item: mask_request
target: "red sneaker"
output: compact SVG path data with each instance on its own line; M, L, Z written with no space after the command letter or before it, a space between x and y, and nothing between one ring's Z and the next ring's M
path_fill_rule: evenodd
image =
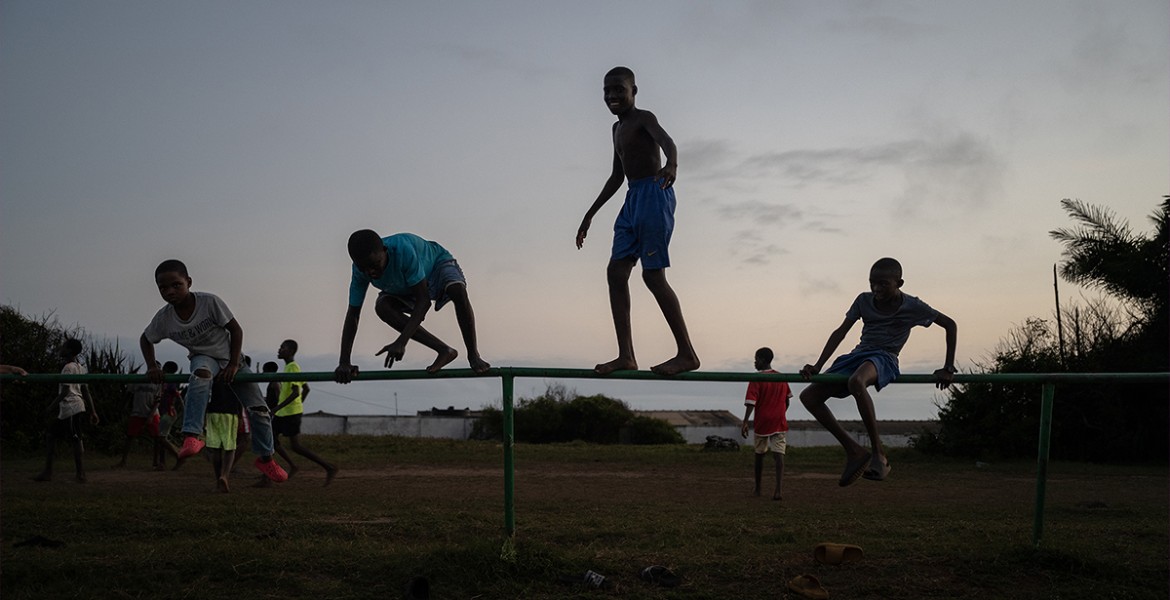
M178 458L181 460L199 454L206 444L196 436L189 436L184 439L183 444L178 454Z
M271 460L264 462L261 458L257 458L254 464L267 478L275 482L283 482L287 480L288 476L286 472L275 460Z

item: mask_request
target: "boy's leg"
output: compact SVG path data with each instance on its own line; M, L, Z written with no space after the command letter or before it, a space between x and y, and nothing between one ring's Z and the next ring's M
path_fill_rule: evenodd
M280 434L274 430L273 437L273 441L275 453L285 460L288 467L286 470L290 479L295 473L299 471L299 467L295 463L290 454L280 442Z
M654 372L661 375L672 375L697 369L701 364L693 348L677 296L667 281L664 269L643 269L643 280L654 296L667 321L676 342L677 352L675 357L650 369Z
M612 316L618 345L618 357L608 362L596 365L594 369L599 374L608 374L618 370L633 370L638 369L633 346L630 312L631 308L629 281L635 262L634 258L619 260L611 259L607 267L607 283Z
M128 433L127 433L125 446L121 458L119 462L114 465L114 468L122 468L126 466L128 458L134 438Z
M322 467L326 472L327 477L325 485L329 485L332 481L338 470L336 466L326 461L314 452L303 445L300 440L300 433L298 432L290 436L292 449L297 453L307 458Z
M857 408L865 426L871 442L871 469L883 470L887 464L881 445L876 423L876 414L872 398L868 391L868 387L877 383L878 379L877 367L872 362L867 360L860 365L848 381L847 385L856 402Z
M776 485L772 500L782 500L782 487L784 467L784 454L779 452L773 452L775 464Z
M207 405L210 397L213 378L218 374L220 368L217 360L201 355L191 357L191 375L189 379L186 400L184 406L182 431L184 442L179 457L184 458L197 454L202 447L202 443L198 441L197 436L203 432Z
M477 341L474 312L467 293L465 283L453 283L445 289L446 294L450 297L455 306L457 319L468 355L468 361L473 371L477 373L485 373L490 367L489 363L483 360L479 353Z
M754 453L754 483L753 496L761 496L762 472L764 454L758 453Z
M258 384L254 382L245 382L235 381L231 387L247 414L252 428L252 451L259 456L255 464L268 478L281 483L287 479L287 473L272 459L273 449L273 435L271 417L268 407ZM252 372L247 366L242 366L239 373L247 374Z
M45 436L46 450L46 459L44 468L39 474L33 477L33 481L44 482L51 481L57 440L53 429L56 425L55 421L50 427Z
M86 413L81 413L70 418L70 428L71 434L70 439L75 465L76 481L84 484L87 480L84 469L83 460L84 447L81 437L81 430L82 418Z
M447 344L420 326L415 332L411 339L420 343L436 352L437 357L433 364L425 368L429 372L435 372L454 360L458 355L457 350ZM380 294L375 305L376 314L386 323L397 331L401 332L409 317L402 309L394 304L399 301L393 296Z
M848 390L839 386L819 383L811 383L800 394L801 402L823 427L833 435L842 446L847 453L846 470L840 482L841 485L849 485L862 475L872 454L854 440L841 426L825 403L831 397L843 397Z

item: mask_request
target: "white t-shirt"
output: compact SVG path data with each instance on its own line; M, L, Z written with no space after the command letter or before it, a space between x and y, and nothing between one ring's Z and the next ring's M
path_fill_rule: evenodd
M224 328L234 317L224 302L217 296L211 293L191 291L195 298L195 309L189 320L180 319L175 308L168 304L158 311L145 330L144 335L149 342L157 344L164 339L170 339L187 349L190 356L203 355L216 359L225 361L230 359L230 333Z
M83 384L75 383L62 383L59 388L65 395L59 405L58 419L66 419L76 414L85 412L85 405L81 390ZM86 374L87 370L84 366L76 362L69 362L63 368L61 372L64 375L71 375Z

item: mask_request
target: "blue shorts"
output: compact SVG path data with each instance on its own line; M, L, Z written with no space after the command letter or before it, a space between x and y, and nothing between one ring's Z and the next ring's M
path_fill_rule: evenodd
M451 259L436 264L427 277L427 285L431 300L435 302L434 311L440 310L451 299L446 292L447 287L456 283L466 285L465 275L455 259ZM384 297L392 299L397 304L397 308L403 312L410 313L414 307L414 296L394 294L384 291L379 293L377 300L381 301Z
M641 260L643 269L662 269L670 266L668 247L674 226L675 196L673 188L661 189L661 184L653 176L629 181L625 202L618 215L614 225L614 235L611 260L623 260L630 259Z
M829 373L851 375L866 361L872 362L876 366L877 380L874 387L878 390L897 379L900 374L897 358L887 352L880 350L855 351L838 357L824 373Z

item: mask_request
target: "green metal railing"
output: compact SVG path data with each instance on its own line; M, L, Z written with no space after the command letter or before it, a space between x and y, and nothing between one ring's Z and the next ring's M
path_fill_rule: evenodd
M504 527L509 540L515 535L514 484L514 379L521 378L639 380L725 382L775 381L806 382L799 374L776 373L690 372L670 377L663 377L648 371L620 371L603 376L587 369L510 367L498 367L480 375L468 369L453 369L430 373L423 370L399 370L365 371L354 377L355 381L500 377L502 381L503 446L504 450ZM1037 384L1042 386L1036 491L1033 530L1033 544L1038 548L1043 532L1043 520L1055 390L1056 384L1102 382L1170 382L1170 373L1075 373L955 374L953 384L972 383ZM0 382L14 380L45 383L142 382L147 378L140 374L88 374L84 375L34 374L23 376L0 374ZM274 381L333 381L333 372L302 372L298 373L251 373L238 375L236 380L261 382ZM901 374L896 384L932 384L936 382L934 375L914 374ZM827 383L843 383L849 378L844 375L815 375L809 381ZM176 375L166 376L168 382L186 382L190 375Z

